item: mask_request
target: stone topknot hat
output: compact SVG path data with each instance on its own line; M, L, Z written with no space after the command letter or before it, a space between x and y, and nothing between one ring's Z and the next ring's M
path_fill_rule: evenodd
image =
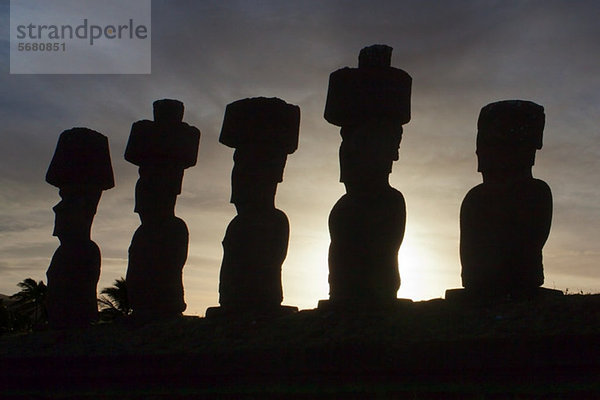
M298 148L298 143L300 116L300 108L296 105L289 104L278 98L255 97L239 100L227 105L219 140L224 145L238 149L259 144L280 149L287 154L293 153Z
M374 119L380 119L393 120L403 124L410 122L410 103L412 79L409 74L402 70L391 66L391 58L392 48L385 45L373 45L362 49L359 56L359 68L342 68L330 74L327 98L324 115L325 119L332 124L338 126L346 126L353 125L365 120Z
M184 169L196 165L201 132L196 128L182 121L184 113L184 104L176 99L161 99L153 102L153 111L154 121L142 120L133 123L124 156L126 160L138 166L149 165L158 165L174 167Z
M61 188L72 186L82 186L102 190L106 190L114 187L114 179L107 137L91 129L80 127L76 127L61 133L52 159L46 174L46 181L52 185Z
M544 108L534 102L521 100L506 100L492 103L491 103L482 108L479 117L477 125L478 129L478 144L486 144L491 145L500 144L504 144L527 147L538 149L542 149L542 139L545 120Z
M161 99L153 102L153 114L155 122L182 122L184 113L184 105L181 101L173 99Z

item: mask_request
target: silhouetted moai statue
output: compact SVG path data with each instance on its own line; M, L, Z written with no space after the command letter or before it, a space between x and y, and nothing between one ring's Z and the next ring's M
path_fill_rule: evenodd
M412 78L404 71L390 66L392 48L384 45L374 45L360 50L359 68L343 68L330 74L328 93L324 116L328 122L341 127L342 142L339 153L341 176L340 180L346 186L346 193L333 207L329 219L331 242L329 250L329 270L330 302L322 301L319 305L391 305L396 303L396 294L400 286L398 266L398 252L404 235L406 215L404 196L388 184L393 162L399 159L398 151L403 131L402 125L410 121L410 99Z
M135 190L135 212L139 214L141 225L134 234L129 251L129 261L126 279L128 288L128 294L134 317L143 319L154 318L167 318L180 316L186 307L183 290L182 271L187 258L188 246L188 230L184 221L175 216L175 205L177 197L181 192L184 169L196 165L200 135L200 130L182 121L184 110L183 103L176 100L164 99L153 102L154 121L144 120L133 123L125 154L125 160L139 166L139 178Z
M59 194L62 200L53 208L55 215L55 223L53 235L59 237L60 245L54 254L47 272L48 287L46 303L50 327L55 328L84 327L97 319L97 284L99 279L101 259L99 247L90 239L91 226L103 190L115 187L107 137L95 131L85 128L74 128L65 131L60 135L55 152L46 175L46 181L60 189Z
M489 104L481 109L478 123L477 146L478 170L483 175L483 183L470 190L462 204L460 218L461 233L460 238L460 252L462 267L462 281L466 291L455 290L447 291L446 298L465 296L474 299L508 299L530 297L538 293L544 280L542 260L542 250L550 231L552 212L552 197L550 188L544 181L533 178L532 173L536 150L541 149L545 117L543 107L529 101L508 100Z
M235 205L238 214L228 226L223 243L224 254L220 272L219 297L220 307L209 308L206 313L207 317L222 315L276 315L297 311L296 307L281 306L282 299L281 266L287 255L289 232L289 223L286 215L274 205L277 184L283 180L283 172L287 157L297 149L299 132L300 110L298 106L289 104L280 99L259 97L236 101L227 106L219 142L235 149L234 156L234 166L231 179L232 185L231 203Z

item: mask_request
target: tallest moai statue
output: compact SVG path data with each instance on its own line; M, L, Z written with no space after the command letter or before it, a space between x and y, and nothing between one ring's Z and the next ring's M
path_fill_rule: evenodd
M404 71L390 66L392 48L384 45L375 45L361 49L358 68L344 68L331 73L324 117L328 122L341 127L342 142L339 153L341 176L340 180L346 186L346 193L336 204L332 210L329 219L331 242L329 252L329 279L331 304L354 305L377 305L394 304L400 284L397 255L404 235L406 215L404 196L389 185L389 177L393 162L399 159L398 151L403 131L402 125L410 121L410 99L412 78Z
M141 225L134 234L129 251L129 263L126 277L129 299L135 316L143 318L163 318L181 315L185 308L182 279L182 270L187 258L188 244L188 230L184 221L176 217L174 211L177 196L181 193L184 170L196 164L200 134L198 129L183 122L184 104L177 100L163 99L154 102L154 121L144 120L138 121L133 124L125 153L125 159L139 167L139 178L135 190L135 212L139 214Z

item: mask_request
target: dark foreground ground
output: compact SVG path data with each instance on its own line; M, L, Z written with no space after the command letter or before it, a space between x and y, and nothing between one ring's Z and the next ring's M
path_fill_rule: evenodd
M403 398L416 399L445 398L504 399L557 398L600 399L600 295L570 295L563 297L486 307L466 307L440 300L412 303L387 312L368 312L337 313L320 310L310 310L272 320L245 319L233 322L187 317L174 321L141 325L126 321L101 325L78 331L38 332L26 335L0 337L0 398L128 399L233 398Z

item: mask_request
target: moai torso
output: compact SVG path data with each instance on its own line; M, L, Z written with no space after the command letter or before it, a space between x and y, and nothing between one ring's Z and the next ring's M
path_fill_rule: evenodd
M511 100L492 103L482 109L479 119L477 144L478 170L483 174L483 183L475 187L466 195L461 208L461 228L460 249L463 286L471 293L484 297L517 297L531 293L543 284L542 249L549 234L552 215L552 197L550 189L546 183L532 177L531 169L534 163L535 151L541 148L544 117L543 107L528 101Z
M289 224L286 214L274 207L274 200L277 184L282 181L287 156L297 149L300 112L299 107L287 103L280 99L263 97L239 100L227 106L220 138L220 142L235 149L231 201L235 205L238 214L228 226L223 243L224 254L220 272L219 301L224 312L270 312L279 310L283 297L281 281L281 266L287 254L289 234ZM207 315L214 312L215 308L207 310Z
M183 122L183 104L176 100L165 99L154 102L154 121L142 120L133 124L125 155L126 160L139 166L139 178L135 190L135 212L140 215L141 225L134 234L129 251L129 261L126 280L128 287L128 293L134 316L145 318L166 318L180 315L186 308L183 291L182 272L187 257L188 247L188 230L184 221L175 216L174 210L177 196L181 191L184 169L196 165L200 134L198 129Z
M102 134L86 128L73 128L62 133L46 176L46 181L60 189L61 202L53 208L56 216L53 235L59 238L61 244L54 254L47 272L48 290L46 302L50 326L54 328L83 327L97 319L97 284L99 279L101 261L99 247L90 239L90 230L102 191L114 187L114 181L107 138Z
M388 179L394 161L398 160L398 150L403 132L402 125L410 120L410 99L411 77L405 72L390 66L391 47L376 45L362 49L359 59L359 68L345 68L331 73L325 115L328 122L341 127L342 143L340 149L341 182L346 186L346 193L336 204L332 210L329 219L331 242L329 252L329 270L330 300L335 303L364 304L379 304L394 302L400 285L397 256L404 234L406 216L404 196L389 185Z

